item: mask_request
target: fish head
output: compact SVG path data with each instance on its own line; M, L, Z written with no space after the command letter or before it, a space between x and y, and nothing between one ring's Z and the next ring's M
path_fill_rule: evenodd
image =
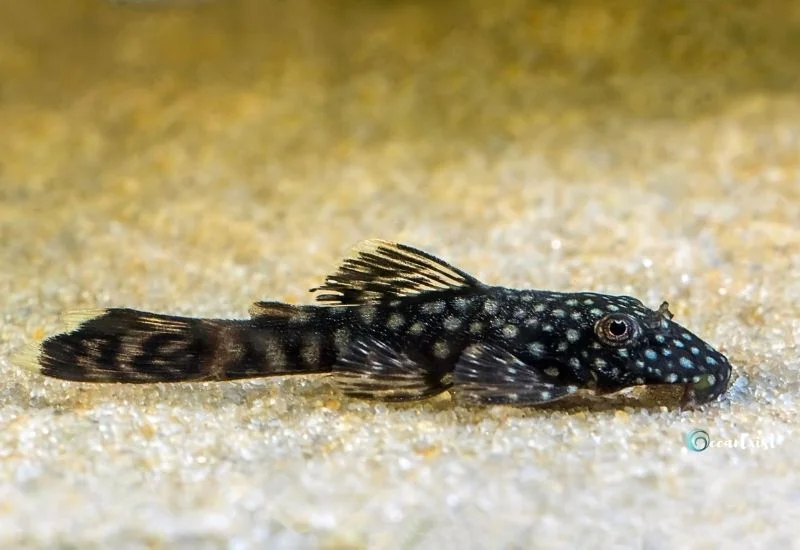
M731 365L725 356L699 337L673 320L673 316L666 301L656 310L649 309L636 298L625 296L606 297L596 294L592 299L592 316L583 331L588 341L586 355L581 362L589 371L599 392L606 393L637 385L648 384L679 384L685 387L683 405L695 405L712 401L726 391L731 373Z

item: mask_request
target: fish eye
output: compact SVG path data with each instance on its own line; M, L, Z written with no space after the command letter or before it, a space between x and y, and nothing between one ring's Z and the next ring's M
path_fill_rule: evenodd
M638 335L640 331L639 323L629 315L615 313L607 315L599 320L595 326L595 332L598 338L605 344L615 346L620 346L627 343Z

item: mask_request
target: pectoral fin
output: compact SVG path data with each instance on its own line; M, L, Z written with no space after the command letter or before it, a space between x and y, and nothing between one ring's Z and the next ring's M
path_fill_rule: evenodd
M405 401L423 399L444 391L448 388L437 375L423 364L414 360L391 344L372 337L366 337L354 341L348 351L332 369L332 378L335 385L345 394L352 397L389 401Z
M509 351L487 344L476 344L466 348L456 365L454 373L454 383L451 391L457 400L464 403L481 404L532 405L556 400L578 391L576 386L567 384L559 380L559 373L555 366L546 364L536 365L527 364Z

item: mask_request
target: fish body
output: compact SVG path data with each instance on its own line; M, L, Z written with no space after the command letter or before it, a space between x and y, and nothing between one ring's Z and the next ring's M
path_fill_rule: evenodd
M278 302L256 302L247 320L197 319L115 308L77 319L69 331L45 339L27 364L47 376L75 381L138 383L226 380L280 375L327 374L347 396L394 401L422 399L448 390L464 403L530 405L551 402L585 389L608 394L635 385L680 384L685 387L684 404L702 404L725 393L732 369L724 355L674 321L665 301L657 311L648 308L635 298L586 292L571 293L513 289L486 285L466 273L426 253L403 244L375 240L363 242L316 291L319 304L295 306Z

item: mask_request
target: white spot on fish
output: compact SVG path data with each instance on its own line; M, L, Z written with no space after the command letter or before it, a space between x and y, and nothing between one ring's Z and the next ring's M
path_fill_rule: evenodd
M454 331L460 328L462 324L462 320L454 316L450 316L445 319L444 324L444 328L449 331Z
M566 301L565 304L568 306L573 307L578 305L578 300L577 300L573 298Z
M545 324L542 328L543 331L546 332L552 332L554 329L553 325L549 324Z
M690 341L694 338L690 334L685 332L681 334L681 335L684 340Z
M606 361L601 358L596 358L594 361L594 365L598 368L602 368L606 366L607 365Z
M663 348L662 351L662 355L665 357L667 357L671 355L672 353L672 351L668 348Z
M557 377L558 376L560 372L558 368L556 367L549 367L544 369L544 373L549 376L553 377Z
M528 327L534 327L538 325L539 321L536 317L532 317L525 320L524 325Z
M661 344L665 343L665 338L664 336L659 334L655 336L655 340L659 343Z
M572 343L576 342L580 339L580 335L578 331L574 329L568 329L566 332L566 337L568 341Z
M592 305L594 304L594 300L588 298L583 301L583 304L588 305Z
M691 369L695 367L694 363L692 361L685 357L681 357L679 360L680 365L685 368L687 369Z
M682 341L678 340L673 340L674 347L675 346L679 348L684 348L684 344Z
M574 357L569 360L569 365L574 368L580 368L581 364L580 360L578 358Z
M648 360L653 361L657 359L657 354L654 350L650 349L646 349L645 352L645 356Z
M359 310L359 314L362 320L365 324L369 324L373 321L378 309L373 305L363 305Z
M309 335L307 335L301 349L301 355L305 365L310 366L314 366L319 363L320 353L320 343L318 337Z
M453 303L455 308L462 311L466 309L469 304L469 302L466 298L462 297L458 297L454 299Z
M498 310L498 305L496 301L489 299L484 304L484 311L489 314L492 315L496 314Z
M597 308L594 308L590 310L590 314L591 314L598 317L603 315L603 311Z
M519 332L518 326L508 324L503 327L502 331L504 338L513 338L517 336Z
M537 304L534 308L534 312L540 313L545 311L546 310L546 306L545 305L540 303L541 304Z
M552 315L558 318L562 318L566 316L566 312L564 310L560 309L556 309L552 311Z
M699 355L700 351L699 348L693 346L690 350L693 355Z
M711 356L707 356L705 360L707 364L711 365L715 365L719 363L712 357Z
M408 331L410 334L417 335L421 334L425 329L425 324L419 321L413 323L409 329Z
M563 341L558 344L557 349L559 352L563 352L567 350L568 348L568 343Z
M266 349L267 363L271 368L278 370L286 366L287 361L282 342L273 337L266 337L264 344Z
M349 346L349 342L350 336L348 330L344 328L339 328L334 331L334 344L337 350L341 353L345 351Z
M578 387L574 385L570 385L566 387L566 392L571 394L577 392L578 388Z
M541 399L545 400L549 400L551 397L551 393L548 391L541 391L540 395Z
M470 333L474 334L478 334L482 332L483 328L483 324L481 322L475 321L470 324L469 329Z
M523 302L529 302L533 300L533 295L531 294L523 294L520 299Z
M628 349L624 348L621 348L617 350L617 354L621 357L625 358L629 357L629 354Z
M392 330L396 330L400 328L404 323L404 318L401 314L397 313L392 313L389 317L387 321L387 326Z
M528 346L531 353L536 356L539 357L543 355L545 351L544 345L538 342L533 342Z
M306 322L311 319L311 315L307 310L299 308L295 308L294 312L289 319L290 324L301 324Z
M605 307L610 311L615 312L619 310L619 307L613 304L609 304Z
M447 343L443 341L439 341L434 344L433 349L433 353L437 358L444 359L449 355L450 349Z
M578 311L575 311L570 314L571 319L575 320L576 321L580 320L582 317L582 313Z
M712 385L715 383L716 379L715 375L711 374L710 374L706 377L708 385Z
M678 375L674 373L670 373L666 378L665 380L669 383L673 383L677 381L678 377Z
M420 309L425 313L430 314L436 314L441 313L445 310L446 306L445 302L440 300L436 300L438 301L429 302L422 305Z

